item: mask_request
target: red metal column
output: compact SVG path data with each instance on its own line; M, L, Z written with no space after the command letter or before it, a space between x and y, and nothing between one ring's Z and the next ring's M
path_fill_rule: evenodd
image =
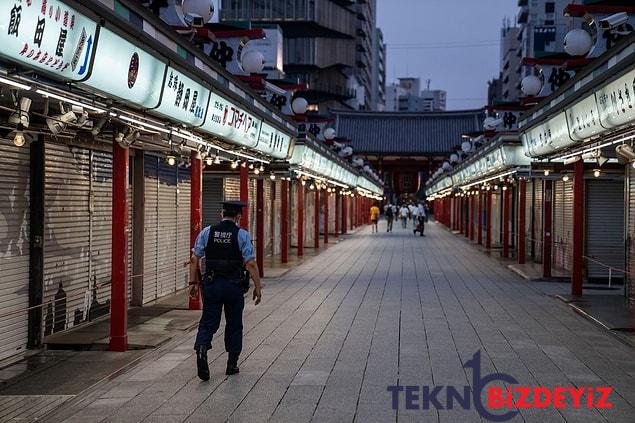
M464 197L459 197L459 210L460 224L459 229L461 234L464 234L465 230L464 207Z
M552 208L553 184L552 180L544 180L543 199L543 259L542 257L543 265L543 277L548 278L552 277Z
M510 213L510 205L511 189L508 187L504 187L507 189L503 189L503 211L502 224L503 240L502 257L507 258L509 257L509 253L510 233L509 229Z
M324 239L323 241L326 245L329 241L329 200L330 194L328 190L324 190L324 210L323 221Z
M112 214L111 275L112 279L111 286L111 304L110 337L109 350L122 352L128 349L127 322L128 300L127 296L128 290L128 250L128 201L127 197L129 157L127 148L122 148L118 143L113 141L113 169L112 192Z
M280 231L281 237L281 263L288 263L289 236L289 181L285 180L281 180L281 227Z
M190 250L194 247L195 242L198 235L201 230L202 220L202 161L198 152L196 151L192 151L191 156L191 195L190 202L191 206L190 221ZM195 297L189 296L189 301L188 308L191 310L200 310L201 306L200 289Z
M298 256L303 256L304 250L304 193L305 187L300 183L298 183L297 188L297 253Z
M349 196L345 195L341 197L341 231L342 235L347 233L348 224L347 226L348 212L348 208Z
M263 266L264 268L264 182L262 178L256 179L256 260L259 270L260 277L264 276Z
M470 234L470 240L473 241L475 240L476 218L475 220L476 208L475 210L476 202L476 196L471 194L470 199L470 226L469 230Z
M577 296L582 295L582 272L584 263L583 258L584 236L584 216L585 212L584 203L585 186L584 173L584 164L583 160L579 160L574 163L573 196L573 251L572 264L571 291L572 295Z
M525 232L526 222L526 186L527 182L525 178L520 178L519 182L518 205L518 230L517 228L518 236L517 235L518 261L519 264L524 264L526 259L526 236Z
M335 225L334 229L334 233L336 237L339 235L339 227L340 203L342 197L341 196L338 191L335 194L335 204L334 221Z
M320 232L319 223L320 225L320 190L316 187L314 195L315 199L314 202L314 248L319 248Z
M491 190L486 190L486 204L485 209L486 207L485 226L486 238L485 245L486 249L491 249L491 220L492 198L492 194Z
M478 220L477 225L478 230L477 237L477 241L479 245L482 245L483 241L482 232L483 234L483 206L484 194L480 191L479 190L478 199L478 217L477 215Z
M249 210L248 206L249 202L249 169L246 167L240 166L240 199L245 205L241 215L240 226L246 230L249 230Z

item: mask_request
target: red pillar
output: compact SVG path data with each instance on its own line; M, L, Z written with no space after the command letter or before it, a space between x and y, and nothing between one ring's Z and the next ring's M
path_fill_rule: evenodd
M470 240L473 241L475 240L476 224L476 206L476 196L471 194L470 199Z
M583 160L579 160L574 163L573 194L573 251L572 264L571 291L572 295L577 296L583 295L582 284L583 280L582 276L583 264L584 230L584 192L585 188L584 173L584 164Z
M198 152L192 150L191 157L191 196L190 201L191 205L190 222L190 249L194 247L195 241L202 228L202 161ZM189 301L188 308L191 310L201 310L201 305L200 290L198 290L198 295L194 297L189 296Z
M510 219L510 205L511 191L510 187L506 187L508 188L503 190L503 215L502 219L503 241L502 257L507 258L509 257L509 253L510 233L509 229Z
M459 215L460 221L459 225L461 234L464 234L465 230L465 221L464 216L465 218L464 211L464 197L459 197Z
M122 148L118 143L113 141L112 217L111 272L112 281L111 286L111 304L110 337L109 350L122 352L128 349L127 322L128 300L127 296L128 290L128 250L128 201L127 197L129 168L129 157L127 148Z
M248 231L249 228L249 210L248 206L249 202L249 169L246 167L240 166L240 199L245 205L241 215L240 226Z
M543 201L543 273L543 277L548 278L552 277L552 232L551 234L552 226L552 212L553 182L552 180L544 180Z
M260 178L256 180L256 260L259 270L260 277L264 277L264 269L263 271L264 263L264 180Z
M330 194L328 190L324 190L324 212L323 219L324 239L323 241L326 245L329 241L329 198Z
M519 182L518 205L518 234L517 238L518 252L518 264L525 264L526 246L526 236L525 232L526 222L526 186L527 182L525 178L521 178Z
M288 263L289 235L289 181L285 180L281 180L281 228L280 232L281 236L281 263Z
M492 193L489 189L486 193L486 215L485 226L486 238L485 245L486 249L491 249L491 220L492 198Z
M340 206L341 196L338 191L335 194L335 200L334 225L335 223L334 231L336 238L339 234L339 224Z
M304 250L304 192L305 188L300 182L297 186L297 256L303 256Z
M320 220L320 190L316 187L314 195L315 198L314 203L314 248L319 248L320 232L319 228Z
M478 218L477 226L478 230L477 237L477 241L479 245L482 245L483 241L482 232L483 234L483 203L484 195L483 193L479 191L478 198L478 211L477 220Z

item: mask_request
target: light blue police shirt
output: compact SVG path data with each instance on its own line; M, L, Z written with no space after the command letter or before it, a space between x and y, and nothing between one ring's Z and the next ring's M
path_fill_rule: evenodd
M246 263L256 258L251 238L246 230L240 228L238 234L238 244L243 257L244 263ZM194 247L192 251L195 256L199 258L203 257L205 254L205 249L208 242L210 231L210 226L206 226L199 234L196 239Z

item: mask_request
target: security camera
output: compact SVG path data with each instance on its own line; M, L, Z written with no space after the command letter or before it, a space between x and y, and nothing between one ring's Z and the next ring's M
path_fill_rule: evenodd
M204 27L205 23L204 19L200 16L189 13L188 14L184 16L184 20L187 25L193 28L199 28Z
M619 158L622 161L630 162L635 160L635 152L631 146L626 144L622 144L622 145L617 146L615 150L618 156L618 160Z
M28 128L30 122L29 115L29 111L32 100L26 97L21 97L17 111L12 114L11 115L8 120L9 124L15 125L22 124L26 128Z
M625 12L620 12L599 20L600 27L604 30L608 30L613 29L625 23L629 20L629 15Z

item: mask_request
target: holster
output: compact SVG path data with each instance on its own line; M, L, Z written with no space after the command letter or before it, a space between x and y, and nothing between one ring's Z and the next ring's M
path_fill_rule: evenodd
M250 275L248 271L243 267L241 271L241 275L240 282L243 293L247 293L249 291L250 285Z
M215 276L214 271L208 271L203 275L201 280L202 284L209 284L213 283L214 279Z

